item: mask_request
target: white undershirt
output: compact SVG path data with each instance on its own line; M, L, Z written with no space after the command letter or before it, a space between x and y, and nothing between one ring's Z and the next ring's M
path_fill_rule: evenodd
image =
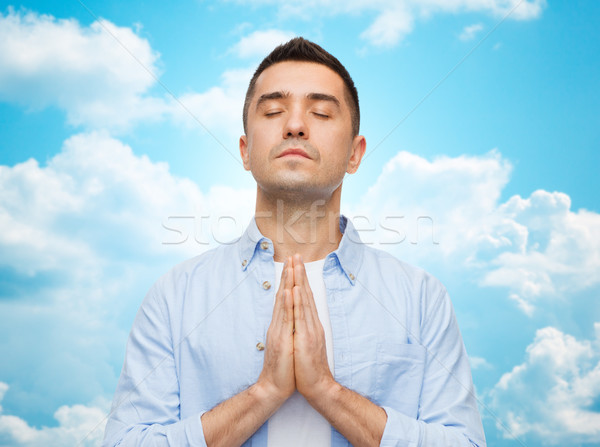
M296 391L278 410L268 421L268 447L322 446L327 447L331 445L331 427L327 420L308 404L304 397ZM327 303L325 284L323 278L324 259L305 264L309 284L313 294L319 318L324 329L328 364L333 374L333 357L332 332ZM276 283L273 290L278 290L284 263L275 262Z

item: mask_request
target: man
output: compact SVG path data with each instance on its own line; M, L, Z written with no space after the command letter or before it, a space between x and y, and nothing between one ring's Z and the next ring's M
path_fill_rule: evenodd
M297 38L275 49L260 65L250 83L244 107L244 135L240 139L240 152L245 169L251 171L257 183L256 215L238 242L224 245L177 266L154 285L140 308L131 332L127 354L106 430L105 445L278 446L300 445L473 446L486 445L476 405L468 361L446 290L436 279L382 252L363 245L352 225L340 212L341 187L345 174L357 171L366 148L365 138L359 135L358 97L353 81L339 61L313 42Z

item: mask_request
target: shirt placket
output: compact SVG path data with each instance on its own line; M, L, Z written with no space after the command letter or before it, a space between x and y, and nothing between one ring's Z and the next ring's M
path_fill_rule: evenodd
M347 292L347 285L345 288L343 283L346 279L337 266L330 266L324 270L324 279L326 287L327 301L329 309L329 316L332 329L332 337L334 360L334 369L333 374L336 381L347 388L351 388L352 382L352 369L348 331L348 324L343 305L343 294ZM343 446L349 445L348 441L336 430L332 427L332 447Z
M255 377L258 378L262 370L267 343L267 332L272 318L274 293L273 286L275 283L275 268L273 260L273 246L270 240L263 238L257 244L254 256L248 268L252 270L252 294L247 298L253 300L252 306L254 309L255 326L253 343L255 352ZM267 422L249 439L248 445L266 447L268 434Z

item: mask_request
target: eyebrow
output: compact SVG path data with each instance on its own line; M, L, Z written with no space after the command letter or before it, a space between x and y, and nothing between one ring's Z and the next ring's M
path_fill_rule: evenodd
M291 92L278 91L267 93L260 96L258 100L256 106L256 110L265 102L270 100L285 99L291 96ZM310 93L305 96L312 101L327 101L333 103L337 108L341 108L340 101L334 96L329 94L321 93Z
M291 92L276 91L274 92L266 93L260 96L258 100L256 105L256 109L257 109L265 102L270 100L283 99L287 98L287 97L291 96Z
M326 101L331 102L338 108L340 108L340 101L334 96L329 94L319 93L311 93L307 95L308 100L319 101Z

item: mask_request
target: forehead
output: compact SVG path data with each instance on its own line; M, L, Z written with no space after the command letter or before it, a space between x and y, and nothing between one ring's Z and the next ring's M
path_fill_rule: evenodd
M326 93L338 97L341 103L344 93L344 83L341 77L334 71L325 65L309 62L286 61L277 63L264 70L257 79L253 101L254 101L263 94L276 91L288 92L292 95L296 95L303 96L310 93Z

